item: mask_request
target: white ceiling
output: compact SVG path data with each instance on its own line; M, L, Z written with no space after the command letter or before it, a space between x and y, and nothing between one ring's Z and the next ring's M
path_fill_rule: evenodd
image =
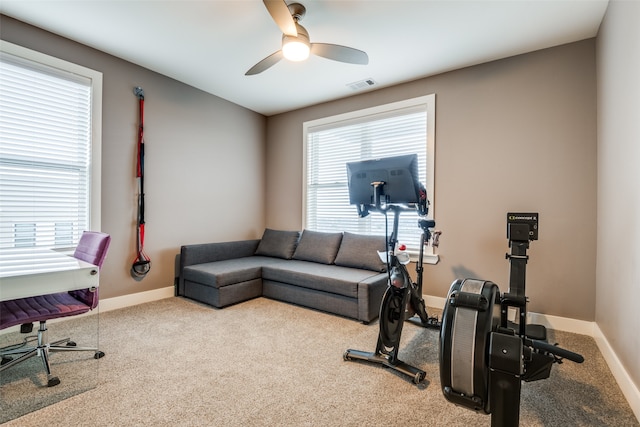
M609 0L299 0L308 10L301 23L309 32L311 41L344 45L366 51L369 56L369 65L345 64L314 56L302 63L292 63L284 60L257 76L244 76L245 72L256 63L281 48L281 33L260 0L0 0L0 13L4 14L140 65L265 115L270 115L356 94L349 84L371 78L378 84L365 90L372 90L468 66L596 36Z

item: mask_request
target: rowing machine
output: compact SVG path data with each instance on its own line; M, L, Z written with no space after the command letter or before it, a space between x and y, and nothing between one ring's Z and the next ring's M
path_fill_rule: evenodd
M580 364L585 360L581 355L548 343L546 339L546 329L541 325L526 325L526 307L528 300L525 294L525 283L528 242L538 238L538 213L508 213L507 218L507 235L511 252L507 257L510 262L510 284L508 292L501 294L497 285L489 281L473 279L455 280L451 286L443 312L440 340L440 374L442 390L446 399L455 404L482 413L491 414L491 427L517 426L519 421L521 381L529 382L548 378L553 364L567 359ZM509 308L518 311L517 322L511 322L508 318Z

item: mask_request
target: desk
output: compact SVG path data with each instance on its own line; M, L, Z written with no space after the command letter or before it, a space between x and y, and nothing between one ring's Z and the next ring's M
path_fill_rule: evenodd
M51 250L32 248L0 249L0 301L36 296L92 287L98 287L99 267L64 254ZM8 369L0 374L0 424L51 404L94 388L98 385L98 360L90 356L80 359L71 352L65 352L57 357L56 374L65 379L62 384L55 387L38 387L34 390L34 383L41 385L48 384L37 379L35 374L23 368ZM97 347L99 335L98 316L85 316L77 332L86 347ZM7 328L0 332L0 347L12 346L24 339L18 331ZM56 332L65 336L70 332L64 321L56 326Z
M99 286L99 268L94 265L53 250L33 248L0 249L0 301L68 291Z

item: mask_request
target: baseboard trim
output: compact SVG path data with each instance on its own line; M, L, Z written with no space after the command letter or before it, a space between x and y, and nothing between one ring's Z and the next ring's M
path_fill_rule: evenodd
M116 297L100 299L97 309L74 317L91 316L100 313L128 307L171 297L175 295L175 290L174 286L162 288ZM21 326L17 325L12 327L0 330L0 334L4 334L19 331ZM70 319L63 316L63 318L53 319L46 322L49 324L53 324ZM34 327L34 334L38 327L36 324Z
M154 301L175 296L175 289L173 285L168 287L162 288L131 294L103 299L100 300L99 308L100 312L105 312Z
M595 323L593 337L599 349L628 402L636 417L640 422L640 391L630 378L628 373L600 329Z
M585 335L594 337L594 329L595 323L591 322L555 316L529 312L527 315L527 322L533 324L537 324L545 326L546 328ZM444 307L447 299L445 298L427 295L423 295L423 297L427 306L437 308Z
M530 312L527 317L527 323L542 325L549 329L564 331L593 337L595 324L594 322L585 321L574 319Z
M446 300L448 299L445 298L428 295L423 295L423 298L427 307L442 308L444 308Z

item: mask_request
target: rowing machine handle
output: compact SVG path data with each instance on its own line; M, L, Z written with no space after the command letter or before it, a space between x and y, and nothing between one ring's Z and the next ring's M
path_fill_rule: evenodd
M556 345L549 344L548 342L537 340L529 340L531 345L535 349L542 350L560 357L566 359L570 360L576 363L584 363L584 357L577 353L561 348Z

